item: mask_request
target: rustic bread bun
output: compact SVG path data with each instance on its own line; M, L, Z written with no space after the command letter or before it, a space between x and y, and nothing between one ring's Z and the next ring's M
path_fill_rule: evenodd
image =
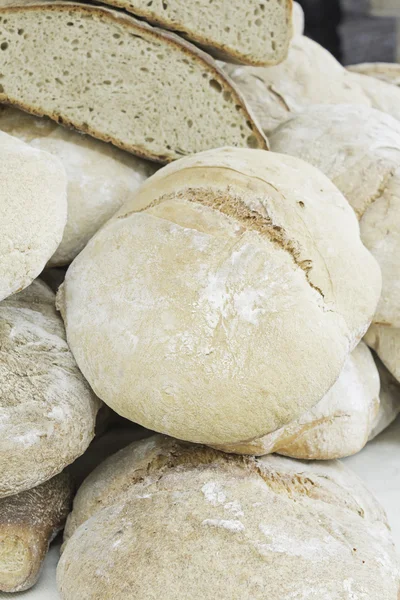
M10 496L39 485L61 471L85 451L94 435L94 426L99 403L78 369L65 339L65 332L62 321L55 309L53 292L43 283L37 280L24 291L0 303L0 453L1 458L0 481L0 497Z
M261 438L243 444L219 446L220 450L241 454L262 455L269 454L274 452L295 458L324 460L345 457L356 453L362 449L367 442L379 410L379 375L371 353L366 345L361 342L348 358L338 380L317 405L287 425Z
M339 375L345 360L367 329L380 294L380 269L361 243L357 221L346 200L326 177L304 162L268 152L225 148L182 159L157 172L91 241L70 266L57 298L67 327L68 341L80 368L99 397L118 413L148 428L192 441L213 444L240 442L265 435L299 416L323 397Z
M0 106L0 129L23 140L38 149L47 151L60 159L66 171L68 180L68 217L62 240L55 253L47 263L51 266L58 266L70 263L94 234L116 211L155 169L152 164L121 151L110 145L61 127L48 119L39 119L10 107Z
M376 325L400 327L400 173L400 123L389 116L372 109L350 106L315 106L307 109L274 132L271 143L275 151L301 157L320 169L333 181L346 197L355 211L360 221L361 236L364 243L378 261L382 270L383 280L382 296L373 320ZM375 348L380 356L380 350Z
M125 450L113 457L115 469L107 473L100 467L87 492L96 496L100 504L95 504L93 516L78 528L66 544L57 572L59 591L63 600L110 598L114 600L142 600L161 597L171 600L186 598L208 600L253 600L303 598L309 600L362 598L366 600L397 600L399 581L397 557L383 511L358 478L339 463L307 464L280 457L272 456L257 460L230 456L205 448L195 448L172 441L167 443L156 437L138 444L127 463L124 492L105 500L101 493L120 483L113 474L121 474L119 458ZM82 487L76 499L83 500ZM138 467L136 474L132 465L135 461ZM76 501L72 516L78 510Z
M50 1L46 3L0 8L0 42L2 65L0 102L14 104L32 113L46 116L139 155L161 162L167 162L198 151L225 145L266 149L267 142L249 113L243 99L210 57L174 34L155 29L122 13L98 6Z
M388 114L400 121L400 89L389 83L359 73L349 72L349 75L354 83L358 84L370 101L372 107Z
M63 473L35 488L7 498L0 499L0 592L16 592L28 589L35 584L39 576L42 564L51 541L62 528L71 506L73 487L71 478Z
M277 64L286 57L291 36L292 0L220 0L213 2L209 0L198 0L192 3L185 0L168 0L168 2L161 2L154 0L106 0L105 4L124 9L136 16L156 25L178 32L193 43L202 47L215 57L236 63L263 65Z
M293 2L293 35L303 35L304 32L305 20L304 12L301 6L298 2Z
M394 63L381 63L364 63L352 65L345 67L350 71L373 77L394 85L400 86L400 64Z
M65 171L60 161L46 152L32 148L23 142L0 131L0 221L1 225L0 244L0 300L28 286L41 272L61 241L67 217L66 179Z
M385 324L373 324L366 333L365 338L366 343L372 348L374 349L386 367L399 383L400 381L400 327L389 326Z
M370 439L374 438L390 425L393 422L400 412L400 387L399 383L386 368L379 358L375 356L376 363L379 373L381 386L380 393L380 405L378 414L373 425L372 431L370 435Z
M226 64L224 70L244 95L264 131L268 133L310 104L332 104L345 103L370 106L371 102L357 82L353 78L354 74L347 72L333 56L321 46L307 37L297 35L292 40L287 59L277 66L268 68L258 67L239 67Z

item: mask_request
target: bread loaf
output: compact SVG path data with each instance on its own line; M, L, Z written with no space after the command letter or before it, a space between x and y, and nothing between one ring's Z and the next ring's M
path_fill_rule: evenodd
M400 123L388 115L363 107L341 106L311 107L276 130L271 138L273 150L301 157L322 170L337 186L347 198L359 218L362 241L380 263L383 277L383 291L372 325L378 328L366 338L392 373L400 369L400 357L399 337L396 333L400 326L400 174ZM386 342L378 343L381 330Z
M220 450L242 454L261 455L269 454L274 452L295 458L324 460L345 457L356 453L362 449L367 442L376 420L379 408L379 375L372 356L367 346L361 342L350 355L337 381L317 405L287 425L261 438L242 444L220 446Z
M355 81L352 73L347 72L329 52L317 43L304 36L297 35L292 39L287 59L277 66L268 68L258 67L243 67L226 64L223 69L241 91L252 109L263 129L267 134L271 132L279 125L311 104L333 104L344 103L370 106L371 102L359 84Z
M396 327L385 324L373 323L365 335L365 341L370 347L374 349L386 367L399 383L400 381L400 327Z
M110 145L66 129L49 120L36 118L23 112L10 107L0 106L0 129L27 142L33 147L50 153L59 158L66 170L68 182L68 218L61 243L48 262L49 266L58 266L70 263L94 234L116 211L155 169L153 165L141 159L125 153Z
M94 435L94 426L99 403L78 369L66 342L63 324L55 309L53 292L43 283L37 280L24 291L0 303L0 455L1 459L0 480L0 497L10 496L39 485L58 473L85 451Z
M232 62L247 64L269 65L279 63L286 57L291 34L292 0L226 0L211 2L207 0L198 0L194 3L183 0L170 0L162 2L158 0L106 0L105 4L121 8L155 25L178 32L192 42L202 47L216 57Z
M371 106L376 109L386 113L392 116L398 120L400 120L400 89L389 83L367 75L353 72L349 72L352 81L360 86L365 94L371 102Z
M0 8L0 45L2 74L0 93L0 102L14 104L34 114L46 116L139 155L160 162L167 162L195 152L225 145L256 148L267 148L266 140L252 118L240 94L208 55L173 34L153 28L122 13L98 6L50 1L22 6Z
M0 131L0 222L1 226L0 243L0 300L28 286L41 272L61 241L67 217L66 179L65 171L60 161L46 152L33 148L21 141Z
M328 179L308 164L269 152L225 148L211 151L177 161L149 178L134 197L92 239L68 269L64 283L58 293L58 303L66 323L68 342L82 371L97 395L119 414L151 429L200 443L217 444L239 442L262 436L289 422L317 403L336 380L348 355L362 337L372 317L380 291L380 274L377 264L360 242L357 220L347 202Z
M378 63L364 63L347 66L348 71L359 73L373 77L394 85L400 86L400 65L396 63Z
M0 591L7 592L15 592L28 589L35 584L39 576L42 564L51 541L62 528L71 506L73 486L71 478L63 473L35 488L7 498L0 499Z
M370 435L370 439L374 439L378 435L392 423L400 412L400 384L385 367L378 357L375 357L376 362L379 373L381 386L380 393L380 404L379 411L376 418Z
M303 35L304 31L305 19L304 12L300 4L294 1L293 4L293 35Z
M132 447L129 461L126 449L108 460L108 468L101 467L82 487L75 501L72 516L79 514L83 522L67 542L58 567L58 585L62 600L96 600L101 597L116 600L144 600L150 598L220 600L286 600L297 597L309 600L362 598L366 600L398 600L399 578L397 557L383 511L358 478L339 463L304 463L274 456L256 460L230 456L210 449L181 444L173 440L165 442L159 435ZM121 456L127 469L122 469Z

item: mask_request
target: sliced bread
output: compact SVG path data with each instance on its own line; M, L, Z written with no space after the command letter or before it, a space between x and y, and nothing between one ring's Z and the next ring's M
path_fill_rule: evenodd
M173 34L157 29L121 13L97 6L49 1L0 8L0 102L12 104L38 115L48 116L62 124L69 125L138 155L160 162L167 162L198 151L227 145L267 149L266 140L250 114L243 99L228 79L209 56Z
M292 32L291 16L292 10L292 0L219 0L196 0L196 2L185 0L107 0L103 3L123 9L153 24L178 32L192 42L202 47L215 57L231 62L256 65L270 65L279 63L286 57Z

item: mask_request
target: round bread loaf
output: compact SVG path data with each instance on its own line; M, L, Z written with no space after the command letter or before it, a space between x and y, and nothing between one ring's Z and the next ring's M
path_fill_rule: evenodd
M148 428L192 441L213 444L240 442L267 434L299 416L320 400L337 379L347 357L366 331L380 295L380 273L376 262L360 242L357 220L346 200L323 174L300 160L263 151L224 148L184 158L158 171L90 242L68 269L65 281L58 293L58 302L66 324L68 341L80 368L99 397L120 414Z
M60 159L66 171L68 180L68 213L67 222L61 243L47 264L54 266L58 266L70 263L94 234L120 207L148 176L155 172L155 167L151 163L122 151L113 146L64 128L47 119L41 119L10 107L0 106L0 129L29 143L32 147L49 152Z
M370 101L372 107L388 114L399 120L400 120L400 90L395 85L364 74L352 72L348 72L349 75L353 83L358 84Z
M373 77L394 85L400 86L400 64L394 63L363 63L352 65L346 67L349 71L359 73Z
M83 524L75 531L66 544L57 572L59 591L63 600L94 600L100 597L116 600L145 600L152 598L207 600L286 600L293 598L344 600L359 598L365 600L398 600L399 574L396 553L383 511L359 479L339 463L304 463L274 456L256 460L230 456L210 449L182 444L156 436L130 446L130 461L127 448L109 459L107 467L100 466L83 485L75 501L72 517L78 513ZM85 503L85 494L91 497L91 502Z
M305 21L305 17L303 9L298 2L293 2L293 11L292 15L293 23L293 35L303 35L304 31Z
M0 454L1 458L0 481L0 497L13 495L36 486L58 473L85 451L94 435L95 420L99 403L78 369L65 339L65 332L62 321L55 309L53 292L43 283L37 279L24 291L0 303Z
M278 126L310 104L333 104L344 103L371 106L371 101L351 73L347 71L329 52L317 43L305 36L295 35L291 43L287 59L274 67L251 67L226 64L224 70L240 89L253 111L264 131L269 134Z
M67 217L66 176L65 171L59 159L46 152L33 148L21 141L0 131L0 221L1 225L0 244L0 300L27 287L41 272L61 241Z
M319 106L309 108L277 129L271 137L272 148L276 151L300 157L319 168L332 180L347 198L359 218L362 241L379 262L383 277L382 295L373 320L374 329L366 339L393 374L400 371L400 356L399 337L396 333L400 326L400 133L400 123L388 115L367 107L341 106Z
M374 422L372 431L369 439L373 439L378 435L392 423L400 412L400 385L380 360L379 358L375 356L376 363L379 374L381 387L380 390L380 404L378 413Z
M219 446L220 450L242 454L261 455L277 453L295 458L327 460L349 456L361 450L367 442L379 410L379 374L370 350L361 341L347 360L337 381L317 405L287 425L261 438L242 444Z

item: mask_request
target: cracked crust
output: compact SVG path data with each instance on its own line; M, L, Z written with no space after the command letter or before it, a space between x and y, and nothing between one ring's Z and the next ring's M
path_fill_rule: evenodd
M47 552L50 543L63 526L71 506L73 491L72 481L67 474L63 473L37 487L8 498L0 499L0 591L7 592L17 592L27 590L35 584L39 576L42 564Z
M199 97L192 98L190 114L177 115L179 122L174 124L173 137L177 135L180 140L171 148L172 140L164 143L162 139L169 115L160 113L151 122L159 122L162 127L158 132L153 130L142 139L136 138L134 132L127 136L127 131L132 131L131 121L144 109L142 98L129 120L124 121L123 129L118 127L119 121L135 103L130 102L120 113L113 109L110 114L101 110L110 105L107 99L83 117L82 106L74 116L67 106L60 87L55 84L54 91L61 95L50 103L48 96L41 97L13 86L15 79L11 71L6 82L6 72L2 79L0 102L10 104L37 116L46 116L64 126L71 127L137 155L158 162L165 163L208 147L219 146L228 144L268 149L268 142L255 120L242 95L211 57L175 34L156 28L123 13L100 6L91 6L75 3L30 0L0 8L0 18L17 14L24 16L31 14L59 14L61 19L64 13L73 17L92 20L110 26L109 41L119 39L126 32L127 43L133 38L140 37L154 44L164 46L181 58L182 64L188 65L188 73L182 72L183 81L189 77L190 65L201 70L210 83L210 89L218 89L229 105L224 108L210 92L210 114L219 111L219 118L226 117L230 110L236 121L233 128L226 124L223 131L217 127L212 131L202 131L197 140L192 137L193 124L197 114L195 107L204 109L204 101L197 104ZM87 71L87 80L91 82L91 74L98 71L99 65L86 56L80 63L81 68L83 63ZM116 89L119 94L113 96L113 106L123 106L127 93L126 88ZM54 64L44 65L35 59L34 70L41 66L46 72L53 72ZM157 103L156 107L165 105L172 92L169 87L164 102ZM249 134L247 140L235 134L240 129ZM193 147L182 150L179 144L184 145L192 139ZM8 53L22 41L17 39L17 44L8 43ZM180 96L189 96L189 89L179 90ZM196 126L207 124L207 119L199 118ZM77 91L71 79L70 94ZM86 98L80 88L79 102ZM141 72L142 78L149 69L143 66ZM130 92L133 98L136 89L134 85ZM181 106L178 102L170 110L175 115L174 107ZM192 126L185 123L189 116ZM9 59L8 64L13 66L15 62ZM175 68L179 69L183 65L176 63ZM111 71L110 78L114 77L116 71ZM96 79L95 83L101 91L101 86ZM51 56L50 50L42 56ZM201 85L201 76L196 86ZM156 145L152 143L157 136ZM6 87L14 91L7 92ZM9 39L4 32L4 39ZM157 90L158 99L161 92Z
M349 591L358 595L368 590L368 600L397 599L399 577L396 554L383 511L356 476L336 462L307 464L273 456L258 460L231 456L157 436L133 445L110 458L89 477L78 492L69 522L71 536L66 543L57 574L59 590L63 600L74 600L77 595L84 600L94 600L100 589L103 596L112 591L113 600L129 599L142 600L167 589L167 600L177 600L189 592L193 598L236 600L243 598L285 600L294 591L298 594L304 591L311 600L320 600L326 593L340 600L347 600ZM72 520L83 524L72 532Z
M262 151L245 151L225 148L200 154L177 162L157 172L91 241L69 269L58 302L67 326L68 341L83 372L97 394L118 413L151 429L183 439L212 445L252 440L285 425L318 402L337 379L347 356L367 329L379 298L380 278L378 267L360 242L357 222L349 205L330 181L304 162ZM291 355L290 367L281 357Z

